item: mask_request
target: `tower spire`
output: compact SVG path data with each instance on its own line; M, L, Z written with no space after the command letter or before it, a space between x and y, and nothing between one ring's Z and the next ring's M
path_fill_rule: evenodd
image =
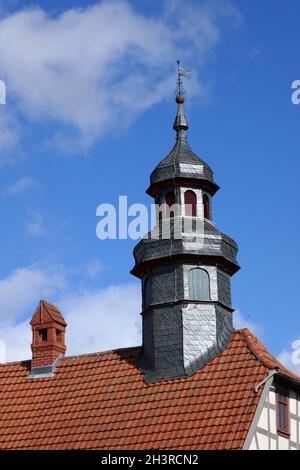
M177 133L177 140L172 150L156 167L151 174L149 187L147 193L155 199L158 209L158 215L156 225L150 233L142 239L134 249L135 265L131 273L142 280L142 300L143 343L137 364L144 373L146 382L153 382L186 376L192 374L226 348L233 332L231 297L231 277L239 268L236 257L238 248L233 240L218 230L212 220L212 198L219 188L215 182L211 168L195 154L185 140L185 132L189 127L183 111L184 95L182 77L189 76L188 72L181 68L178 60L178 73L176 93L176 100L178 107L174 128Z
M185 132L189 127L188 122L184 113L183 106L185 99L185 91L183 87L183 83L182 78L184 76L190 78L190 72L180 67L180 62L181 61L177 60L178 73L177 77L176 88L176 102L178 105L177 113L175 119L173 127L177 134L177 138L185 138Z

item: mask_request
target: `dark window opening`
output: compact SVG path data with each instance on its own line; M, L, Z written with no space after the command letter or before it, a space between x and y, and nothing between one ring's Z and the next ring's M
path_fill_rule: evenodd
M289 396L287 391L280 389L279 389L276 394L277 398L276 402L277 414L277 429L279 434L283 434L287 436L290 434L289 417Z
M39 330L39 336L41 341L47 341L47 329L43 329Z
M56 330L56 340L59 342L63 341L62 340L62 331L60 330Z
M193 191L189 190L184 193L185 210L185 214L186 216L195 217L197 216L197 199L196 195Z
M203 197L204 214L204 218L206 219L210 219L210 205L209 198L205 193Z

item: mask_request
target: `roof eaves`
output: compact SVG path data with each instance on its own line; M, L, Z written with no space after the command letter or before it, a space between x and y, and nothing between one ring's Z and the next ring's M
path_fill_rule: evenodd
M278 375L277 375L279 378L284 380L292 384L299 390L300 390L300 376L299 378L295 375L293 375L287 374L281 371L278 371Z

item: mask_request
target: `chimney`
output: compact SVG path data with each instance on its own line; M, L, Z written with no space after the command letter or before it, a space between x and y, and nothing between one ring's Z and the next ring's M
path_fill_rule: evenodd
M30 323L32 328L32 342L31 346L32 352L31 377L39 377L52 375L59 360L64 355L66 350L65 341L65 330L67 325L62 315L56 306L44 300L41 300L34 314Z

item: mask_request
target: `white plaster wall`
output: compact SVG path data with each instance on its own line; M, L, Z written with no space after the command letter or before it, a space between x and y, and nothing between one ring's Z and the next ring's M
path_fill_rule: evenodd
M269 427L268 418L268 408L266 407L265 406L262 410L259 420L258 425L259 428L263 429L268 431Z

